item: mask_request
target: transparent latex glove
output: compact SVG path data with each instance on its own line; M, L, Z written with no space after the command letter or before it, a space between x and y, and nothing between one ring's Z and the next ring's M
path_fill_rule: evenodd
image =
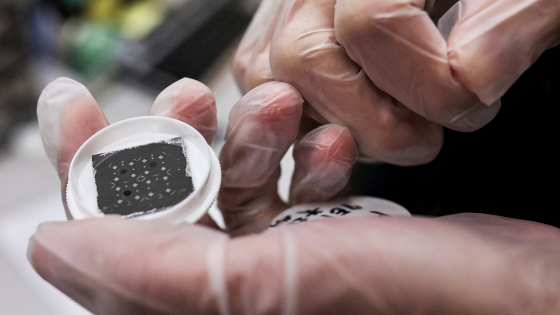
M443 143L443 133L440 126L427 120L408 109L393 98L376 87L362 70L346 54L344 50L334 39L333 21L335 0L329 1L287 1L263 0L239 47L234 60L234 71L240 87L245 92L264 82L273 80L291 83L305 98L304 115L322 124L332 123L347 127L356 141L361 154L384 161L402 165L409 165L425 163L436 157ZM296 11L302 11L296 16Z
M529 68L544 51L560 43L560 6L557 0L460 0L439 21L439 31L423 9L426 5L424 0L401 2L389 1L341 0L336 3L334 20L337 39L354 61L361 66L375 84L405 104L411 109L435 121L448 122L445 118L460 114L475 128L485 124L494 113L491 109L524 71ZM489 108L479 112L472 104L473 95Z
M44 147L48 157L57 170L61 181L62 197L67 216L71 219L66 203L66 190L69 167L74 155L81 145L95 133L108 125L108 121L92 96L85 86L68 78L59 78L48 85L43 91L39 99L37 110L39 127ZM157 97L149 112L150 115L162 116L180 120L192 126L201 133L209 144L212 140L217 129L217 124L215 100L209 88L197 81L185 78L178 81L167 88Z
M238 84L245 91L260 83L275 80L290 83L301 92L307 103L305 113L322 123L331 122L348 127L355 138L361 153L392 163L407 165L426 162L436 156L442 143L441 129L415 115L412 111L438 124L460 131L476 130L491 121L500 108L500 98L513 83L538 57L545 50L558 44L560 37L560 10L556 0L533 1L491 0L480 1L468 0L460 1L441 19L439 31L430 18L437 18L454 3L450 0L421 1L317 0L263 0L237 51L234 67Z
M560 284L560 231L550 226L524 221L477 214L463 214L435 219L404 217L384 217L335 218L294 225L282 224L263 233L231 239L225 232L197 225L185 224L174 226L156 222L123 219L115 217L43 224L31 239L28 253L31 263L41 276L95 314L365 314L374 312L384 314L556 314L560 306L558 291ZM301 112L301 98L288 84L270 83L257 88L238 103L232 117L224 155L244 154L235 147L251 148L248 142L236 146L234 142L254 141L256 150L248 153L254 166L246 176L263 179L263 170L278 168L276 153L268 154L264 147L280 148L291 133L290 121ZM331 143L333 138L326 131L331 126L302 142L302 158L309 157L309 162L301 164L298 176L294 175L294 183L320 183L306 175L318 173L304 169L318 167L339 172L337 167L328 167L334 150L323 151L323 146L308 143ZM276 190L238 185L237 192L246 203L258 206L258 213L273 213L285 207L276 202L269 203L269 208L263 208L264 200L277 200ZM224 167L224 177L244 173L233 169L247 170L246 163L235 163ZM76 132L96 120L103 121L99 110L91 110L91 115L72 131ZM352 141L339 140L342 151ZM262 100L261 111L252 107ZM264 179L262 187L270 186L271 181ZM234 202L233 189L228 198ZM248 119L247 115L261 118ZM309 191L301 194L314 195Z
M236 235L262 231L269 226L273 218L289 206L278 197L277 184L281 172L279 163L292 143L296 140L301 121L303 100L299 93L287 83L271 82L261 85L246 94L233 108L230 114L224 145L220 157L223 173L222 185L218 199L218 206L223 213L228 232ZM295 168L290 189L290 204L325 201L341 195L350 178L351 168L358 158L357 147L348 129L332 124L316 128L304 135L296 142L293 152Z
M171 226L154 222L109 218L43 224L31 238L28 253L31 263L42 277L95 314L361 314L533 314L544 315L560 313L560 229L536 223L480 214L462 214L435 219L406 217L372 217L325 219L313 222L279 226L264 233L229 239L224 232L190 224Z

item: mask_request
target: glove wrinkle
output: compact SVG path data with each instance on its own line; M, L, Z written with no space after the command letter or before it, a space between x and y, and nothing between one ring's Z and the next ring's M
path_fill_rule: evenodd
M105 255L101 253L87 253L91 261L85 265L81 255L74 251L61 249L67 241L68 231L61 227L63 223L48 223L40 225L37 231L30 240L29 255L30 262L40 275L79 303L87 309L96 314L166 314L175 313L169 311L156 302L138 296L117 282L107 281L99 274L104 268L108 268ZM120 220L122 219L110 218L108 220Z
M493 119L497 110L486 106L482 106L477 96L464 86L462 78L454 76L454 70L447 50L448 46L443 37L425 12L421 10L421 1L405 2L382 1L374 4L364 0L341 0L339 8L335 16L335 27L338 41L345 47L350 58L363 67L369 78L381 89L385 91L412 110L431 121L463 131L470 131L481 127ZM458 113L468 112L460 117L464 119L452 121ZM474 121L478 126L472 127ZM473 106L477 110L470 110Z
M361 152L369 156L400 165L409 165L427 162L436 156L442 142L440 127L423 119L406 108L395 108L389 96L377 88L362 71L361 67L348 57L346 47L339 45L338 34L333 18L335 13L334 6L338 2L331 0L316 0L312 1L286 1L271 44L270 62L273 75L276 80L289 83L296 87L313 109L328 122L348 127L355 139ZM424 147L417 156L404 156L402 152L411 152L401 149L411 147Z
M225 258L226 242L229 240L225 237L218 238L209 245L207 255L207 266L209 277L209 285L216 299L217 306L220 315L230 315L229 299L227 289L225 275Z
M298 273L297 250L295 240L290 228L291 227L283 226L280 229L282 239L284 267L284 297L282 305L282 315L298 315L298 295L299 297Z
M455 24L461 16L462 8L462 3L463 2L459 1L453 5L438 21L437 25L438 29L445 41L447 41L452 30Z
M560 10L550 9L559 6L553 1L542 1L528 0L516 1L503 0L499 1L462 1L464 9L453 29L448 40L448 52L451 64L454 68L462 82L480 98L483 103L490 104L499 99L523 72L531 66L538 57L547 49L556 45L560 35ZM504 41L505 37L513 40Z
M273 217L287 206L279 199L277 192L277 183L281 171L279 165L281 160L297 136L301 117L303 100L297 91L291 86L285 83L271 82L259 86L243 97L234 107L231 111L226 135L226 142L220 155L220 160L223 172L221 191L218 200L228 231L233 235L237 235L262 231L268 227Z

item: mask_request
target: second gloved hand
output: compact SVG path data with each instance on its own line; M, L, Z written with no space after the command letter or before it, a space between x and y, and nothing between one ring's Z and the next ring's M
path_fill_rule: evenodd
M471 131L482 127L494 118L500 107L500 98L515 81L545 50L558 44L560 40L560 9L556 0L535 1L493 0L478 1L461 0L439 21L439 29L431 20L440 8L449 8L454 1L440 0L429 1L309 0L263 0L238 49L235 64L236 78L242 90L247 91L261 83L273 80L290 83L300 91L306 101L303 112L321 123L334 123L349 128L362 154L395 164L406 165L425 163L433 159L440 150L443 139L439 125L462 131Z

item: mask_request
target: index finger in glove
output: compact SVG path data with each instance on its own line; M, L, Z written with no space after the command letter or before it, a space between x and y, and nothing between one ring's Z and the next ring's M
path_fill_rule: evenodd
M95 314L188 314L217 313L220 302L217 298L220 293L221 279L219 274L223 269L223 251L228 235L201 226L188 224L173 226L151 221L127 220L116 217L73 221L62 223L49 223L41 225L30 241L28 256L33 266L41 276L86 308ZM215 292L211 287L212 283L216 285Z
M223 213L227 228L231 232L240 229L249 229L244 232L262 231L280 211L284 210L285 206L278 197L277 190L277 182L280 175L280 162L286 152L297 136L302 113L302 106L303 100L298 92L290 84L275 82L268 82L254 89L243 97L233 108L230 114L225 139L225 144L220 155L223 174L221 189L218 199L220 209Z
M59 78L48 85L43 91L38 101L37 111L39 127L43 144L47 155L57 171L62 185L62 196L67 215L70 219L70 215L67 209L65 196L69 167L74 155L81 145L94 134L109 124L105 116L86 87L79 83L67 78Z
M438 153L443 142L443 135L441 127L417 115L376 87L357 64L348 57L345 50L336 40L333 20L336 0L292 0L285 3L271 44L270 61L272 72L276 80L289 83L298 89L314 111L303 108L305 113L318 121L328 121L348 128L355 139L361 153L391 163L403 165L421 164L431 161ZM315 110L320 116L314 115Z
M31 239L28 254L33 267L45 279L95 314L367 314L373 310L383 314L462 314L485 313L556 314L558 307L558 234L534 239L509 242L502 239L519 231L499 224L492 224L493 234L480 233L458 223L431 219L394 217L364 217L345 219L330 219L296 225L284 225L262 234L228 240L226 234L194 225L172 226L151 222L111 218L43 224Z
M356 145L348 129L337 125L329 124L312 130L296 143L293 153L295 163L295 167L290 188L290 203L293 204L326 201L336 197L343 192L348 185L351 173L351 168L358 159L359 155Z
M57 169L61 180L66 178L70 163L75 153L84 142L95 133L108 125L108 121L91 94L84 85L67 78L59 78L45 87L38 101L37 111L39 128L46 153L52 163Z
M127 220L114 217L108 218L42 224L30 240L28 258L35 269L42 277L94 314L257 314L274 312L281 304L284 284L282 280L285 273L283 263L283 240L277 236L253 238L241 238L241 242L232 243L225 233L199 226L187 224L174 226L149 221ZM247 277L249 270L252 276Z
M212 142L217 128L217 113L215 100L210 89L202 83L188 78L184 78L169 86L159 94L150 110L150 115L162 116L176 119L184 122L190 125L200 132L209 144Z

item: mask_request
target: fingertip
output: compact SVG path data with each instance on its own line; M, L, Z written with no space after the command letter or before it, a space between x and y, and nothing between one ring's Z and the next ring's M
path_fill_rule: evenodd
M299 92L290 84L281 82L270 82L263 84L256 88L257 92L255 96L250 100L254 103L262 108L262 118L272 120L279 117L295 115L301 116L303 102L303 98Z
M38 234L41 227L44 223L40 225L39 225L36 232L29 238L29 240L26 254L28 262L35 268L35 255L37 252L37 234Z
M215 106L214 98L211 91L207 86L200 82L189 78L182 78L165 89L159 94L149 112L152 115L162 115L169 114L169 111L178 112L194 104L201 104L205 106Z
M201 118L201 114L208 112L213 115L208 118L214 118L213 121L215 121L216 107L215 99L209 87L198 81L192 80L188 80L182 87L177 99L177 112L184 117L190 119Z
M472 132L477 130L483 127L493 120L496 116L501 108L501 99L488 106L484 104L480 103L462 112L457 114L451 122L442 125L453 130L461 132Z
M60 77L47 85L43 90L39 98L37 109L38 118L40 123L45 120L54 118L53 114L61 111L63 107L67 105L75 99L93 99L93 97L87 88L80 83L71 79L64 77Z
M67 168L74 154L78 149L91 135L108 125L108 121L88 89L83 85L71 79L62 77L55 80L45 87L38 101L37 111L39 128L45 151L51 162L57 169L61 180L66 176Z
M38 124L41 132L41 135L45 150L53 166L57 166L58 147L60 144L60 132L63 109L75 100L92 100L93 98L85 86L71 79L64 77L60 77L48 84L43 90L38 100L37 109Z
M36 241L47 238L51 235L52 235L52 232L56 230L55 227L58 224L54 222L45 222L47 223L42 223L38 225L37 229L33 235L31 236L30 240Z
M244 96L234 107L230 113L226 138L231 138L229 132L232 128L245 131L237 134L236 138L242 137L243 138L248 137L260 143L259 137L268 144L284 142L292 143L297 135L302 114L303 99L297 90L292 86L286 83L276 82L268 82L257 87ZM256 124L260 127L261 131L260 135L255 133L255 126L249 124ZM275 144L275 147L283 147L284 145L279 146ZM233 141L238 143L239 139Z
M343 161L352 165L357 161L359 154L357 146L348 128L333 124L329 124L318 128L305 135L295 148L296 150L303 145L309 145L324 149L317 151L319 152L323 152L324 156L320 157L322 159Z
M412 143L408 146L399 148L399 149L390 151L384 154L381 160L399 166L414 166L423 165L432 162L439 154L443 146L444 136L443 128L441 126L434 124L432 130L426 133L425 137L419 139L417 143Z
M355 164L359 157L359 152L356 144L348 128L337 126L341 131L337 138L333 139L331 147L330 152L331 159L343 161L348 163L352 166Z
M227 242L227 235L197 225L187 224L172 226L152 221L128 220L117 217L100 218L61 223L52 223L41 225L31 239L28 254L30 261L35 269L42 277L80 304L96 314L116 313L121 314L199 313L212 307L213 295L208 285L208 272L206 262L206 254L210 245L217 241Z
M393 109L385 111L380 111L379 119L370 125L364 132L354 133L359 150L364 156L371 157L389 163L401 166L411 166L429 163L437 157L443 145L444 137L443 129L439 124L432 122L409 110L401 104ZM373 142L374 145L369 145ZM374 139L377 141L370 141Z
M323 165L325 169L333 166L328 164L334 163L338 165L336 171L330 170L338 173L344 169L350 169L360 156L355 142L351 134L347 128L334 124L330 124L319 127L305 135L294 147L294 158L296 163L310 171Z
M296 165L293 177L290 195L290 200L294 203L322 201L329 200L340 194L348 184L351 169L359 157L359 153L355 142L349 130L341 126L332 124L322 126L309 133L300 140L294 148L294 158Z
M118 227L123 220L121 217L112 215L101 219L81 220L66 222L50 222L42 223L38 226L36 231L30 238L30 254L33 255L38 247L49 251L58 253L63 259L64 253L71 253L80 247L84 239L88 239L97 234L96 231L104 229L110 230L112 226Z
M39 225L35 233L30 237L27 250L27 259L35 270L44 278L50 277L47 273L49 269L49 260L45 257L52 255L52 253L57 252L57 248L62 244L65 244L68 239L65 235L60 222L50 222L46 223L43 223Z
M201 82L188 78L184 78L170 85L170 86L160 93L149 112L150 115L160 116L172 118L182 121L190 125L199 131L210 144L217 130L217 113L215 100L210 89Z
M90 94L86 87L82 84L72 79L65 77L59 77L48 84L44 89L41 95L47 97L47 99L51 99L58 95L71 95L73 96L78 95L82 95L89 96Z

